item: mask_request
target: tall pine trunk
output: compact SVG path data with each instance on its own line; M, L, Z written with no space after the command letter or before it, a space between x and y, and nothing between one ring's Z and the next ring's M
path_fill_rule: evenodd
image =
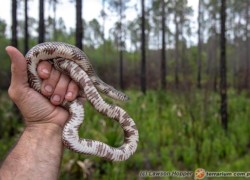
M141 0L142 17L141 18L141 90L145 95L146 91L146 50L145 46L146 48L145 39L145 4L144 0Z
M198 63L197 61L198 66L197 79L197 88L201 89L201 85L202 73L201 75L202 69L202 37L201 33L202 29L201 31L202 23L202 11L201 2L202 4L201 0L199 0L198 11Z
M221 30L220 47L221 45L220 54L220 59L221 57L220 64L220 87L221 103L221 107L220 111L221 115L221 121L224 129L227 130L228 124L227 104L227 79L226 77L227 73L226 64L226 26L226 0L221 0Z
M41 43L45 41L45 29L44 14L44 0L39 0L39 34L38 43Z
M245 77L244 84L244 88L249 89L249 77L250 69L249 65L250 67L249 56L249 46L250 48L249 39L249 17L250 19L249 10L250 12L249 7L249 1L246 1L245 12L245 18L246 22L245 27L245 34L246 38L245 45L246 51L245 49L246 56L245 54L246 68Z
M103 22L102 27L103 25L102 30L103 32L102 33L103 47L103 61L106 62L106 48L105 33L105 20L106 16L105 11L105 0L102 0L102 11L101 15L103 19Z
M122 27L123 29L122 25L123 27L122 21L123 15L122 0L119 0L119 4L120 8L119 6L120 10L119 8L120 19L119 32L120 30L119 35L120 33L119 38L119 63L120 61L119 68L119 76L120 88L123 89L124 89L123 73L123 34Z
M211 30L213 35L212 36L211 53L212 54L211 61L211 76L213 87L213 89L216 93L218 90L218 81L217 83L219 76L218 78L219 74L218 60L219 62L217 55L218 52L217 51L219 42L216 28L217 24L217 22L216 13L213 13L212 16L212 25Z
M162 8L162 16L161 14L162 18L162 42L161 59L161 89L164 90L166 89L166 49L165 34L166 20L165 16L166 18L165 9L166 5L165 0L161 0Z
M76 45L79 49L83 49L83 42L82 44L83 36L83 27L82 12L82 0L76 0L76 32L75 37L76 41Z
M17 21L17 0L12 0L12 28L11 26L12 32L11 41L11 45L15 47L18 47L17 31L17 24L18 26Z
M179 87L179 23L177 19L178 17L177 18L177 14L176 12L174 16L175 28L175 86L177 90Z
M28 23L28 0L25 0L24 3L25 6L24 7L25 20L24 23L24 32L25 30L24 35L24 53L26 54L28 52L29 48L29 38Z

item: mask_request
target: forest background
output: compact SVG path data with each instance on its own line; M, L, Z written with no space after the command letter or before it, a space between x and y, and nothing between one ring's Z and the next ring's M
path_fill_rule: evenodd
M102 0L98 1L102 6L100 14L89 21L85 21L83 16L84 6L82 0L39 0L37 10L39 18L34 18L34 14L29 13L31 8L29 4L32 0L11 0L11 22L8 22L0 17L0 156L1 161L20 135L23 129L23 125L20 115L7 95L7 91L10 80L10 65L7 54L3 51L7 45L13 45L19 49L25 54L32 46L45 41L60 41L73 44L85 51L98 74L105 82L124 91L131 97L127 103L112 102L121 106L134 118L139 130L140 140L137 152L127 162L117 163L109 162L99 158L81 155L66 150L63 159L60 179L97 178L118 179L137 178L141 170L152 170L171 171L175 170L192 171L198 168L203 168L209 171L248 171L248 165L250 158L250 102L249 98L250 58L249 54L250 44L250 0L199 0L197 4L198 18L194 19L194 7L189 5L187 0ZM118 146L122 143L123 137L120 127L107 118L98 114L91 106L86 105L86 119L81 129L80 135L85 138L100 140L114 146ZM57 16L57 7L67 1L75 5L75 28L68 28L63 18ZM127 19L132 11L135 16L131 21ZM108 26L111 16L118 17ZM11 31L6 27L11 23ZM48 10L53 12L45 15Z

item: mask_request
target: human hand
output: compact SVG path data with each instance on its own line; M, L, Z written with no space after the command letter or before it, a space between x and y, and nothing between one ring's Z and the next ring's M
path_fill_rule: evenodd
M69 115L67 111L58 105L60 105L64 99L71 101L75 99L78 94L78 86L65 75L62 74L58 71L52 68L51 64L47 62L43 62L39 63L37 70L38 70L38 74L43 81L42 82L41 91L42 95L30 87L28 83L27 69L27 65L26 60L22 54L15 48L8 46L6 50L11 60L11 71L12 75L11 80L11 84L8 91L10 97L15 103L18 107L22 114L25 120L26 126L31 126L52 123L63 127L63 126Z

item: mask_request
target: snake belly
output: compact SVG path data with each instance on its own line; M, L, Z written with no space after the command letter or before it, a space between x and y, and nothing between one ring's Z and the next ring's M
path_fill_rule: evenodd
M70 116L64 127L62 135L63 142L66 147L76 152L86 154L98 156L113 161L122 161L128 159L136 150L139 139L138 131L132 118L128 114L128 113L118 106L106 103L100 95L98 90L104 94L114 99L124 101L128 99L126 95L105 83L98 77L84 52L72 45L60 42L46 42L37 45L30 49L26 56L28 67L28 77L30 86L40 93L41 91L41 80L37 73L37 66L40 61L47 60L52 61L56 69L68 75L77 83L80 88L79 98L71 102L65 102L61 105L69 110ZM78 133L80 125L82 124L84 115L83 98L86 98L93 106L96 110L104 115L117 121L121 126L124 132L124 141L122 145L116 148L99 141L80 138Z

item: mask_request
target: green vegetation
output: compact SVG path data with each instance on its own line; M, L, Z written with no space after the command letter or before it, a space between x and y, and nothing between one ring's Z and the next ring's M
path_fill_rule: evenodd
M130 177L136 179L140 170L159 170L163 171L180 170L187 170L192 171L200 167L210 171L247 171L249 170L247 165L250 159L250 125L249 121L250 113L250 101L248 97L245 93L237 94L234 90L229 90L229 124L228 133L225 132L220 124L219 107L219 95L206 91L196 91L180 94L169 92L149 91L145 96L136 91L128 91L127 93L131 98L129 102L123 104L119 103L134 119L139 130L140 136L140 140L137 152L128 161L117 163L112 163L96 157L80 155L65 149L60 179L77 179L90 176L96 179L102 178L107 179L124 179ZM93 109L91 105L86 104L86 117L80 131L81 137L99 140L118 147L122 142L122 132L118 125L111 120L99 114ZM22 122L17 122L13 110L13 106L6 93L1 92L0 101L0 114L1 118L0 125L0 156L2 160L6 154L15 143L23 128Z
M227 132L223 129L219 112L220 108L220 98L219 93L221 64L219 64L220 52L220 1L209 0L205 1L199 1L198 12L198 39L195 40L197 31L196 24L196 15L197 9L190 6L190 1L185 0L173 1L154 0L146 3L146 20L145 24L146 42L142 44L141 17L140 4L136 1L130 1L128 8L126 5L129 1L102 1L101 16L104 22L98 16L87 22L83 18L84 38L75 37L77 28L67 27L64 19L57 14L57 9L63 4L56 0L44 2L55 11L51 14L45 9L45 34L38 32L39 28L38 21L30 12L28 17L29 31L29 48L37 44L38 36L45 36L47 41L60 41L75 45L76 39L84 41L84 50L101 79L115 87L124 87L131 99L127 104L108 100L123 107L135 121L139 130L140 140L137 152L127 162L113 163L96 157L81 155L66 149L63 159L60 180L89 178L98 179L138 179L138 175L141 170L157 170L161 171L184 170L193 171L197 168L203 168L209 171L249 171L248 164L250 160L250 129L249 70L250 45L249 40L250 5L249 1L227 0L227 42L226 47L227 57L228 109L229 115ZM0 18L0 139L0 163L23 131L23 124L17 114L16 109L6 93L10 80L10 62L4 48L11 43L10 34L15 33L15 27L18 30L17 37L13 35L12 39L18 38L18 49L24 53L24 28L23 11L23 0L17 7L18 22L17 27L13 24L12 32L8 32L11 24ZM80 137L99 140L114 146L119 146L123 139L121 128L111 120L97 113L90 104L86 104L86 117L80 133ZM146 46L146 74L147 94L143 95L139 91L141 84L141 66L144 65L141 56L141 47ZM165 77L167 86L165 91L158 91ZM136 17L128 21L127 17L132 11L136 11ZM113 16L119 17L110 27L106 22L111 20ZM161 47L165 47L166 58L162 58ZM119 84L119 75L123 76L123 85ZM162 43L163 34L166 35L166 44ZM162 13L163 2L165 2L165 13ZM123 72L118 68L123 61ZM166 69L166 76L161 74L161 70ZM164 31L162 23L164 19L166 26ZM166 67L161 63L162 59L166 61ZM201 90L196 88L198 84L201 84ZM201 79L197 78L197 74L201 74Z

